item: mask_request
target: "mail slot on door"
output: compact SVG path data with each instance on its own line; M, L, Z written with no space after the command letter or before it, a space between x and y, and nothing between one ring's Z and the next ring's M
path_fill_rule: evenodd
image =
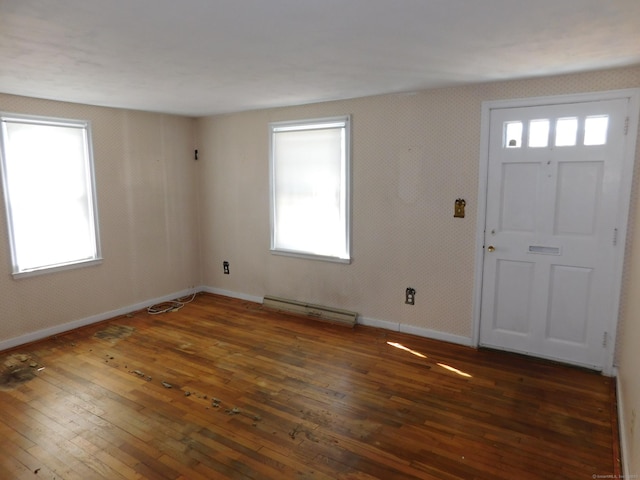
M530 245L528 249L528 253L538 254L553 255L561 255L561 251L560 247Z

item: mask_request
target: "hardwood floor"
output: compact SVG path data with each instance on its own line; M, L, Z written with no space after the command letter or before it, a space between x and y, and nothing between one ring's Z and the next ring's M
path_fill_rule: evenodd
M0 354L0 479L350 479L588 479L618 473L613 380L592 372L498 352L477 350L390 331L359 326L349 329L264 310L258 304L201 293L180 311L155 315L139 312Z

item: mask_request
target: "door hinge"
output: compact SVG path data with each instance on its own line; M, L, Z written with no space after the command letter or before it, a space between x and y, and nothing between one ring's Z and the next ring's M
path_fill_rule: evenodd
M606 348L608 341L608 332L605 331L603 335L602 346L604 348Z
M625 136L628 135L629 126L630 118L627 116L625 120L624 129L624 134Z
M618 242L618 228L614 228L613 237L613 246L616 246Z

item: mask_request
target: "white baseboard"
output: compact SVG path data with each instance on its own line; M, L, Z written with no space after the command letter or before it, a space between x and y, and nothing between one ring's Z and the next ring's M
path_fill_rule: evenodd
M117 309L47 328L9 339L0 342L0 351L40 340L59 334L143 309L151 305L183 297L201 291L258 303L262 303L263 297L207 286L201 286L194 289L188 289L148 300ZM471 338L451 334L434 330L372 318L359 316L357 320L358 324L404 333L466 346L473 346Z
M460 336L434 330L377 319L368 317L358 316L357 320L357 324L390 330L442 341L467 346L473 346L472 338ZM226 290L213 287L204 286L199 289L206 292L230 297L258 303L263 303L263 297L255 296L233 291Z
M357 324L390 330L442 341L467 346L473 346L472 339L468 337L460 336L434 330L408 325L367 317L358 316L357 320ZM233 291L226 290L213 287L209 287L203 286L200 291L211 293L258 303L263 303L263 297L255 296Z
M622 468L623 474L623 478L633 478L630 473L629 469L628 458L629 451L625 426L626 425L622 385L617 370L614 366L614 370L613 374L616 381L617 417L618 415L618 428Z
M116 317L140 310L152 305L163 302L186 296L201 290L197 289L189 289L148 300L124 307L94 315L33 332L9 339L0 342L0 351L5 350L40 340L86 326Z
M259 296L250 295L239 292L231 291L223 289L212 287L202 286L199 291L203 291L209 293L230 297L253 302L258 303L263 303L263 297Z
M447 333L425 328L377 319L359 316L356 323L366 326L368 326L405 333L455 344L467 346L473 346L471 338Z

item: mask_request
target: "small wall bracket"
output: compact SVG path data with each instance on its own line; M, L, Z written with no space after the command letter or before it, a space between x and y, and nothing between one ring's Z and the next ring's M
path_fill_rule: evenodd
M465 216L465 208L466 202L463 198L459 198L455 200L454 213L454 217L457 218L464 218Z
M415 294L416 292L414 288L408 287L405 292L405 304L412 305L416 304L415 303Z

